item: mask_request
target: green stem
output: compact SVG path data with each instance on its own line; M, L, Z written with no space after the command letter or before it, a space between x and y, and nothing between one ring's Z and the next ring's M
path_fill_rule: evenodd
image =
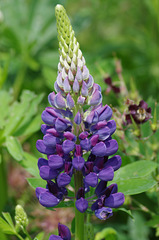
M16 235L20 240L24 240L17 232Z
M4 161L2 152L2 148L0 145L0 189L1 195L0 208L0 212L4 210L3 209L6 203L7 199L7 188L8 190L7 184L7 180L6 165Z
M83 240L84 238L84 213L79 212L76 208L75 206L75 240ZM79 188L83 187L83 177L82 172L78 171L76 171L74 175L75 191L75 197L76 197L77 192Z
M13 86L14 99L17 99L21 89L23 82L26 72L26 66L22 66L18 73L14 83Z

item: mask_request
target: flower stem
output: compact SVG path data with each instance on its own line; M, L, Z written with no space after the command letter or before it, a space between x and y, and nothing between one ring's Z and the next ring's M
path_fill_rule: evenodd
M75 240L83 240L84 238L84 213L79 212L76 208L75 206ZM79 188L83 187L83 177L82 172L78 171L76 171L74 175L75 191L75 197L76 197L77 192Z

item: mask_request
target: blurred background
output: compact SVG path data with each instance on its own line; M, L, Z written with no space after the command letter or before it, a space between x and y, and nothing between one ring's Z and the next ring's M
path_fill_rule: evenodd
M108 89L103 79L107 76L113 76L115 70L114 59L117 58L121 61L125 83L130 92L133 85L143 100L147 100L150 96L158 102L159 98L159 0L132 0L134 1L122 0L118 1L114 0L65 0L61 1L51 0L1 0L0 5L0 90L1 106L4 112L0 111L5 118L0 120L1 125L0 132L6 128L6 121L11 113L12 122L16 123L7 134L14 139L18 139L18 143L22 144L25 151L31 154L38 159L38 154L35 147L36 140L42 137L40 130L40 114L47 105L47 95L54 90L54 85L57 75L57 67L59 58L56 25L54 9L57 3L64 5L69 16L76 36L90 72L93 76L96 83L100 84L104 93ZM27 183L24 177L30 176L13 158L22 160L15 155L7 141L3 139L0 143L2 147L2 155L7 163L5 169L8 176L9 188L9 198L6 194L6 200L3 200L2 208L13 213L15 205L20 202L25 206L31 219L37 219L35 224L30 228L32 232L37 231L44 231L48 233L55 230L58 221L63 217L63 223L71 222L73 215L72 210L67 210L67 219L62 210L58 210L58 215L52 215L52 213L44 213L43 208L39 205L38 210L34 209L37 203L34 192ZM139 212L135 212L136 223L126 216L118 213L115 218L109 221L108 226L113 226L119 232L118 239L142 240L155 239L155 233L146 226L143 220L145 216ZM16 116L22 114L20 121L12 113L16 108L15 102L19 104L25 112L28 120L24 122L24 113L17 112ZM31 101L29 96L35 101L24 108L23 104L23 100ZM95 222L96 227L96 231L101 230L105 224L100 224ZM112 99L109 95L104 97L105 103L111 103ZM31 105L33 110L34 114L28 116L27 111ZM23 159L21 164L28 170ZM7 183L2 182L1 188ZM114 103L117 100L113 98ZM32 126L28 129L26 126Z

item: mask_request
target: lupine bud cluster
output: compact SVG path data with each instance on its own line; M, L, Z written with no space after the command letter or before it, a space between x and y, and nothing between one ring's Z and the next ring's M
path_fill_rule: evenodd
M16 228L17 230L21 228L24 229L26 228L28 224L28 220L27 215L22 206L21 205L17 205L15 209L15 214Z
M46 154L47 158L40 158L38 161L39 172L42 179L46 180L47 184L45 189L40 187L36 188L36 195L42 205L46 207L54 207L64 200L69 198L67 188L74 176L79 174L82 178L81 186L75 192L75 204L77 209L83 213L89 208L94 211L96 216L100 219L106 219L113 215L112 208L116 208L123 204L124 200L124 195L117 192L117 184L108 185L108 182L113 180L114 172L121 167L121 159L119 155L111 156L117 152L118 146L117 141L111 138L116 129L116 125L114 120L110 120L112 115L112 110L108 105L102 106L102 98L101 89L99 85L95 83L86 66L85 60L80 49L71 26L70 21L65 10L61 5L57 5L56 10L57 26L59 43L60 61L58 65L58 75L54 86L57 93L53 92L49 94L48 99L51 106L46 108L42 114L42 119L44 123L40 129L44 135L43 140L38 140L36 146L39 152ZM87 197L91 188L95 188L94 195Z

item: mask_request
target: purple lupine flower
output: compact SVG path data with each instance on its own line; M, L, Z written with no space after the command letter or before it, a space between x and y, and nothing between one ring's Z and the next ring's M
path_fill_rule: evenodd
M131 124L132 122L131 116L132 117L134 121L138 124L141 124L147 121L151 118L151 109L145 101L141 100L138 105L134 104L129 105L128 109L129 113L127 115L126 113L125 119L126 117L126 122L127 124Z
M103 220L113 215L112 214L111 208L117 208L123 204L125 200L124 195L123 193L117 192L118 191L117 184L113 184L107 187L106 188L107 182L105 181L100 181L98 185L95 191L95 192L98 197L98 198L93 204L91 208L93 212L94 211L95 211L95 215L99 218Z
M58 75L54 85L55 92L49 93L48 100L51 106L46 108L42 114L42 119L44 123L41 128L42 133L44 134L43 139L38 140L36 146L38 151L47 156L39 158L38 163L40 177L47 182L46 189L39 187L36 190L36 194L39 201L44 207L55 207L66 198L70 201L75 201L75 206L81 213L85 212L88 208L92 209L97 217L101 219L109 218L113 214L111 208L117 207L123 204L125 196L121 193L117 193L117 184L107 186L107 182L113 180L114 172L120 168L121 164L121 159L119 155L112 156L118 151L118 145L117 141L113 139L113 134L116 129L116 125L115 121L111 119L112 115L112 110L108 105L102 106L102 100L101 87L95 83L93 78L86 66L86 63L73 32L68 18L62 6L58 5L56 9L57 23L59 38L60 61L58 65ZM73 174L75 179L77 175L80 175L80 184L77 184L78 188L75 185L75 199L69 198L66 188L70 183ZM63 225L59 225L59 236L52 235L49 240L58 239L72 239L67 227ZM95 188L95 195L87 197L91 187ZM67 31L64 30L66 24Z
M68 227L64 225L59 223L58 226L58 228L59 236L53 235L50 236L49 240L71 240L71 235L70 231Z
M67 194L67 192L66 188L62 187L59 187L58 184L51 181L47 181L46 189L40 187L36 188L36 195L41 205L45 206L46 207L53 207L59 204L59 202L63 200L64 196L68 195Z

